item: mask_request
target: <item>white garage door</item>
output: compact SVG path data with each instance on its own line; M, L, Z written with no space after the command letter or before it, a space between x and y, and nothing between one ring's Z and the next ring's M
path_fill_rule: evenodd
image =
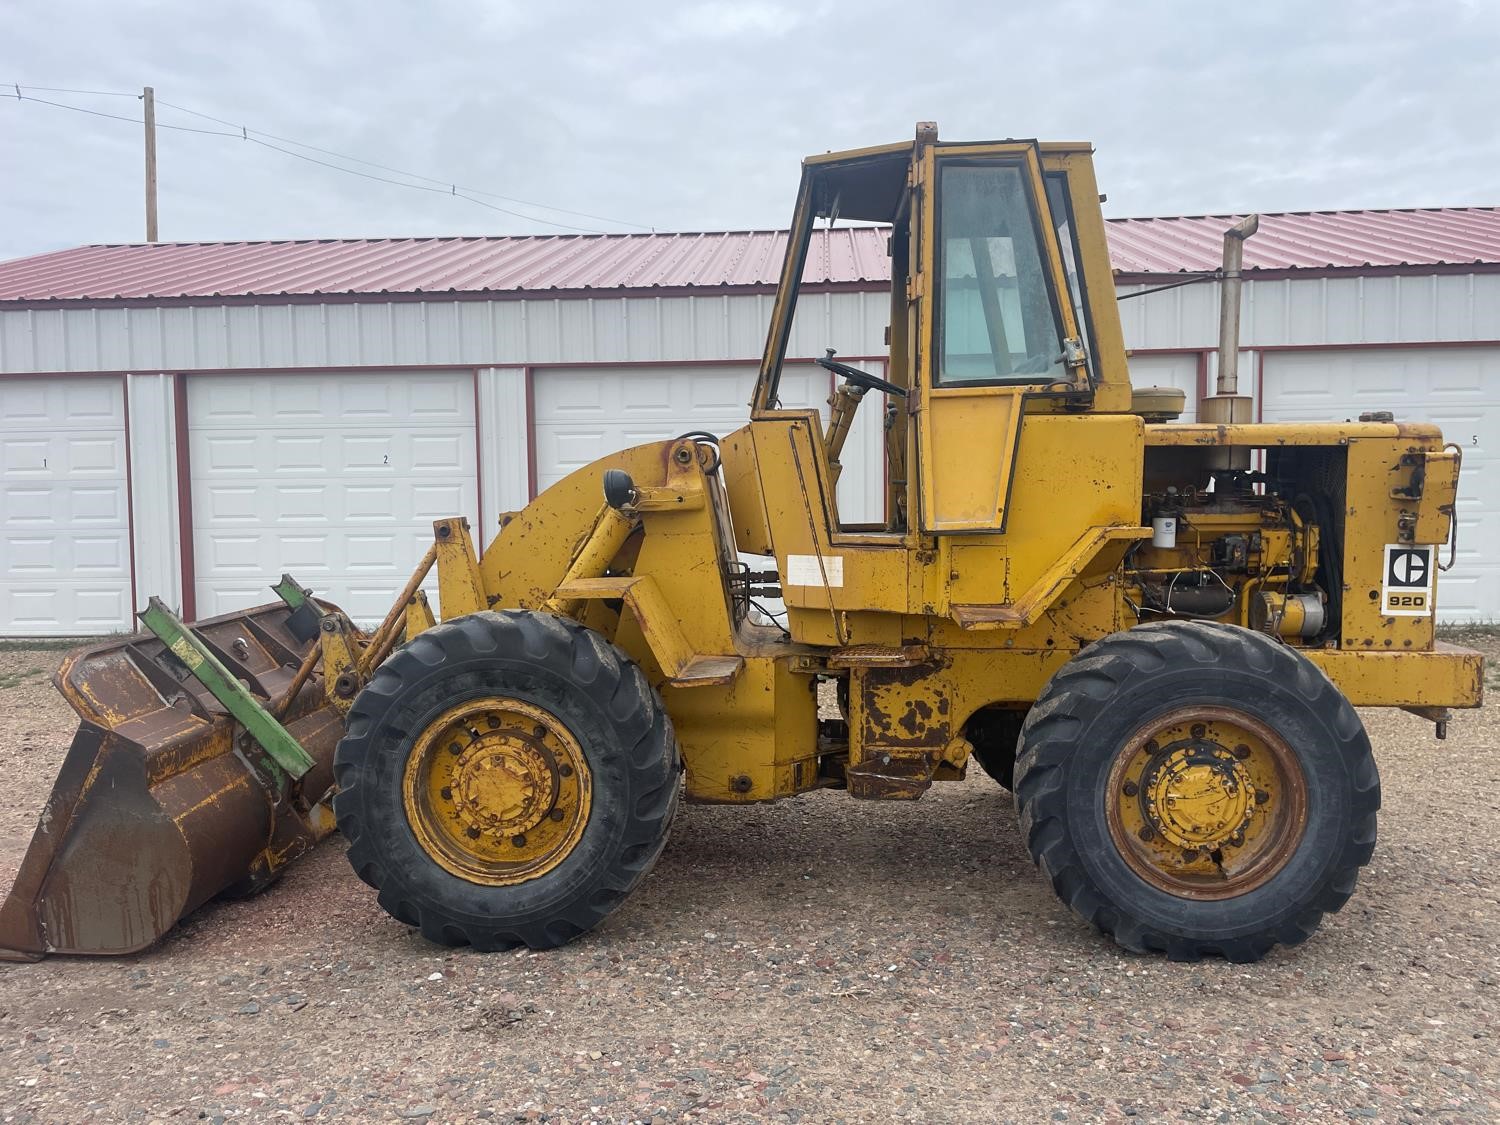
M1128 366L1131 382L1134 387L1159 386L1175 387L1183 391L1186 399L1184 412L1179 422L1195 422L1199 389L1198 378L1198 353L1179 354L1131 355Z
M131 582L123 385L118 379L56 377L44 379L0 380L0 634L17 636L82 635L124 630L131 626Z
M1346 420L1372 410L1391 410L1398 420L1436 422L1447 440L1460 444L1464 455L1458 506L1459 546L1457 565L1439 579L1439 616L1448 621L1500 621L1500 469L1496 463L1500 439L1500 348L1449 348L1267 353L1264 360L1263 413L1265 421Z
M721 436L746 424L757 368L754 364L540 369L534 375L534 434L538 489L544 489L575 470L619 449L675 437L690 430L705 430ZM884 476L880 411L883 396L872 391L863 402L842 458L844 467L839 486L840 517L846 522L872 522L884 519ZM785 367L780 385L780 400L786 408L819 408L827 422L830 374L813 364L792 364ZM884 375L884 364L877 361L855 364L877 376Z
M460 514L476 523L477 487L473 381L469 373L362 373L354 374L254 374L193 377L188 381L188 401L196 612L204 617L270 601L268 586L284 571L344 608L358 622L378 621L431 542L433 519Z

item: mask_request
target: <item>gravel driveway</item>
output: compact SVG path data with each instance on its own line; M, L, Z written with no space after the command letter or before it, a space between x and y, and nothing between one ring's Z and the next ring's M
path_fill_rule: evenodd
M485 955L435 948L384 914L330 841L258 899L209 906L144 956L0 966L0 1121L26 1122L251 1120L612 1121L660 1120L917 1121L1160 1119L1500 1120L1500 890L1500 717L1494 707L1461 716L1441 744L1428 724L1401 713L1366 713L1386 792L1379 845L1351 903L1307 944L1253 965L1178 965L1119 952L1055 902L1023 851L1010 798L980 773L911 804L858 803L834 792L749 810L685 806L661 864L603 929L558 952ZM47 683L57 651L0 650L0 885L8 886L72 733L73 716ZM1500 640L1468 637L1494 656Z

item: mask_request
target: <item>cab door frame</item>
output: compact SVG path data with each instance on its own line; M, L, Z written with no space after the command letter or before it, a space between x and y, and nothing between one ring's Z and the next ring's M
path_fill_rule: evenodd
M1048 204L1039 145L1030 141L950 145L920 142L914 168L919 234L908 298L918 317L912 337L915 352L908 412L915 417L916 530L929 535L952 533L1004 533L1023 417L1027 409L1055 409L1059 398L1075 398L1091 389L1084 338L1066 289L1066 274ZM1062 344L1067 381L1048 376L1030 381L1012 376L944 382L939 371L943 328L941 180L944 168L988 165L1019 167L1052 312Z

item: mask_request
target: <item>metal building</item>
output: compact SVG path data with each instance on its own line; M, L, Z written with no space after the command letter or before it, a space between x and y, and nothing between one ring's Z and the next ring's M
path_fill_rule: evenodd
M287 569L361 618L380 614L424 547L433 517L462 512L487 536L501 514L607 450L701 428L721 433L742 423L785 243L783 232L89 246L0 265L0 635L73 635L129 629L131 610L153 592L199 617L265 601L267 583ZM1500 519L1500 474L1491 464L1500 414L1500 210L1453 209L1268 215L1248 247L1242 366L1265 420L1350 416L1370 408L1439 421L1465 452L1458 568L1443 586L1447 620L1500 619ZM800 358L781 385L787 404L823 405L830 379L809 361L827 348L878 372L890 307L884 231L858 228L821 234L811 255L790 354ZM1121 304L1135 381L1184 386L1191 408L1212 377L1218 294L1211 280L1133 298ZM1239 216L1112 220L1110 241L1122 297L1215 269L1222 231ZM866 411L841 483L841 508L876 519L882 484L875 412Z

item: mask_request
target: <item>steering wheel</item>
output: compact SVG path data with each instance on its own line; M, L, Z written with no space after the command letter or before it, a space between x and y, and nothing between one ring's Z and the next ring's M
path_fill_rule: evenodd
M878 390L886 394L904 398L907 394L907 390L888 381L834 359L836 353L833 348L827 348L825 357L814 360L818 365L841 377L854 386L867 390Z

